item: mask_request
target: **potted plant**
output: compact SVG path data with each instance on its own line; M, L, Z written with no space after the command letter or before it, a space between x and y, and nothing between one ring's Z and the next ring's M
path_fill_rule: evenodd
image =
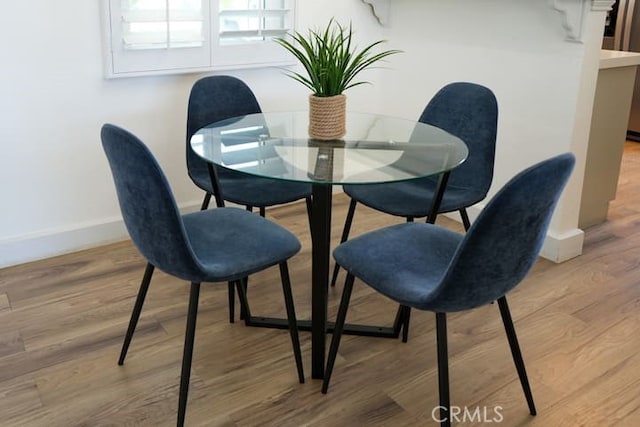
M309 30L308 35L304 35L298 32L289 35L291 41L286 38L276 38L275 41L293 54L305 69L307 75L292 71L287 74L313 91L309 98L309 133L312 138L325 140L340 139L346 132L345 124L346 112L346 97L343 92L349 88L370 82L353 80L360 72L386 57L401 52L395 49L374 53L374 49L386 40L379 40L360 50L352 43L352 26L345 27L332 18L324 30Z

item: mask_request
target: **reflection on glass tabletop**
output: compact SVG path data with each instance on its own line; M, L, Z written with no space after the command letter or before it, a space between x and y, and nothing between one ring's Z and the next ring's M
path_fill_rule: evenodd
M308 111L251 114L213 123L195 133L190 142L192 149L203 158L219 166L259 176L292 181L337 184L381 183L406 180L435 175L453 169L466 159L468 151L463 141L439 128L414 121L372 114L347 112L347 134L340 140L325 141L308 138Z

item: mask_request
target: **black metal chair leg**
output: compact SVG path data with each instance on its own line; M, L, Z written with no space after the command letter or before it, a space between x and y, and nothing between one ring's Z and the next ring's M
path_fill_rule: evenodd
M128 328L125 337L118 362L118 365L123 365L131 340L139 319L144 302L151 279L155 268L153 264L147 263L146 267L132 312Z
M229 323L234 323L236 315L236 293L233 281L228 283L229 289ZM240 310L240 320L244 320L245 318L244 306L241 303ZM246 294L249 279L245 277L244 288Z
M228 282L228 293L229 315L229 321L230 323L234 323L235 319L235 291L233 282Z
M404 310L403 329L402 340L405 344L408 340L408 336L410 319L411 312L411 308L412 307L404 306Z
M211 194L207 192L208 193L205 193L204 199L202 204L200 210L206 210L208 207L210 202L211 196Z
M347 241L352 223L357 203L355 199L351 199L349 207L347 216L345 222L342 233L340 243L343 243ZM334 268L330 284L333 288L336 283L338 274L339 274L340 267L336 262Z
M408 333L410 313L410 307L400 304L397 309L396 314L393 325L394 337L399 337L402 332L402 340L406 343L408 339Z
M195 334L199 297L200 283L191 283L190 297L189 304L185 337L179 395L178 415L177 420L177 426L180 427L184 425L189 385L193 351Z
M463 208L459 210L459 211L464 227L465 231L468 231L471 225L470 222L466 208Z
M251 314L247 298L246 289L243 282L244 278L243 280L237 280L234 282L237 290L240 301L242 315L241 316L241 320L244 320L246 326L251 326Z
M393 337L399 337L405 325L405 305L400 304L397 309L392 329L393 329Z
M241 284L243 286L244 292L245 297L247 302L246 306L248 307L248 295L247 297L248 289L248 277L246 277L242 279ZM240 320L245 320L246 316L245 305L241 303Z
M498 299L498 303L499 307L509 344L511 349L512 355L518 374L527 402L531 415L536 415L536 410L533 399L531 388L528 380L524 363L518 342L517 337L506 299L504 296Z
M346 279L340 304L338 311L331 343L328 355L327 363L325 369L322 387L322 393L326 395L328 388L337 353L343 330L349 303L355 278L352 274L348 274Z
M260 206L259 209L259 215L264 218L266 215L266 210L265 206Z
M252 212L253 210L253 206L247 205L245 206L247 207L245 207L247 211Z
M450 416L450 398L449 385L448 362L447 330L446 325L446 313L436 313L437 351L438 355L437 359L438 367L439 393L440 417L441 427L448 427L451 425Z
M293 297L291 287L287 263L284 262L279 265L280 269L282 285L284 296L288 323L297 370L300 383L304 383L304 374L300 343L296 317Z
M235 317L235 288L233 282L229 282L228 285L229 312L230 323L234 323ZM241 304L240 320L244 320L246 316L245 315L244 305ZM243 283L244 289L246 294L247 289L248 285L248 278L244 278Z
M207 167L209 174L213 192L212 194L214 195L217 207L224 207L225 205L223 196L220 188L218 184L217 173L214 166L211 162L207 162Z

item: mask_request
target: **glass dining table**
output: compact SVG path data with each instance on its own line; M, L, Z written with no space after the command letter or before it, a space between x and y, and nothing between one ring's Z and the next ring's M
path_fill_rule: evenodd
M325 141L308 138L308 111L292 112L272 112L240 116L210 124L196 132L189 143L194 152L209 162L213 180L216 168L225 168L270 179L310 183L312 187L312 201L310 224L312 240L311 307L311 320L299 320L300 330L312 330L311 346L312 378L323 378L325 362L325 335L333 329L327 318L331 231L332 187L344 184L370 185L431 177L437 177L439 185L430 209L429 222L435 220L450 171L465 161L469 151L463 141L439 128L419 122L380 115L351 112L347 113L347 133L341 140ZM359 325L345 325L345 333L380 336L398 336L403 320L400 308L394 324L390 327ZM246 320L249 325L286 328L286 320L254 317Z

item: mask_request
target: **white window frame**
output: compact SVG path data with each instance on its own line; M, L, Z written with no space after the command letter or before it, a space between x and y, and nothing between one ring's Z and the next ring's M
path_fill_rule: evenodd
M219 41L219 0L203 0L204 26L204 35L202 46L190 48L128 50L124 48L122 33L120 0L101 0L104 54L104 70L105 78L112 78L206 72L248 68L287 66L295 64L294 57L282 47L270 40L238 44L221 45ZM296 0L286 0L289 11L290 29L295 29L295 12Z

